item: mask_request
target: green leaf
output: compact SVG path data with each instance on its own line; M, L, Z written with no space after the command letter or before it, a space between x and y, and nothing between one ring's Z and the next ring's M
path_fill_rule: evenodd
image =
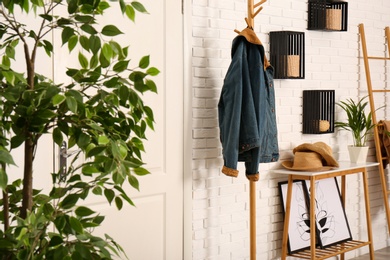
M88 38L86 36L82 35L83 36L80 36L79 40L81 45L83 48L84 49L87 51L91 50L90 49L89 46L90 42Z
M72 35L69 39L68 44L68 49L70 53L73 49L74 49L78 42L78 37L76 35Z
M14 59L15 59L15 51L14 47L13 47L10 45L9 44L6 48L6 54L9 58Z
M92 69L97 67L98 65L99 60L97 55L93 55L90 60L90 68Z
M51 56L51 54L53 51L53 47L50 41L44 40L43 41L43 45L46 52L48 56Z
M152 67L148 69L147 69L146 73L151 76L157 76L160 72L157 68L153 67Z
M129 62L130 61L120 61L116 63L113 68L114 71L120 73L118 72L122 72L127 69Z
M96 167L89 165L85 165L87 166L83 166L82 171L82 173L87 174L99 173L100 172Z
M88 146L89 145L91 141L91 137L88 135L84 133L81 133L79 137L78 138L77 143L80 148L84 148Z
M105 189L104 192L104 194L110 204L111 204L111 203L113 200L115 196L115 192L113 190L109 189Z
M78 1L76 0L68 0L68 13L71 14L75 13L78 7Z
M21 135L16 135L11 138L11 149L17 148L18 147L22 144L24 143L25 139L26 139L24 135L20 134Z
M106 147L102 146L97 146L93 148L87 152L87 157L92 157L97 155L101 153L106 150Z
M108 25L104 26L101 33L106 36L115 36L121 34L123 34L123 32L122 32L114 25Z
M74 35L75 35L74 31L75 30L69 27L65 27L62 31L61 35L62 39L62 45L63 45L68 42L70 38Z
M56 144L60 146L62 145L63 139L62 133L59 127L55 127L57 128L54 128L52 136L53 136L53 139Z
M11 165L16 165L11 154L8 151L4 150L0 150L0 162L3 163Z
M146 80L145 83L145 84L148 88L149 90L155 93L157 93L157 87L154 81L150 80Z
M80 51L78 55L79 62L82 67L82 68L87 69L88 67L88 60Z
M81 243L76 243L75 247L75 251L73 255L72 254L72 259L95 259L92 256L90 249Z
M71 216L69 220L69 222L73 230L74 230L78 233L80 234L84 233L83 227L80 221L76 218Z
M89 208L84 206L82 206L78 207L75 211L76 215L82 217L89 216L95 213L95 211L94 211Z
M76 99L72 96L67 96L66 98L66 102L68 107L73 113L77 113L77 103Z
M51 247L54 247L59 245L63 243L63 241L62 237L58 235L54 235L51 239L49 243L50 248Z
M86 24L83 24L80 28L85 32L89 34L93 35L98 33L95 28L90 25Z
M125 13L128 18L132 21L134 22L135 20L135 12L134 8L130 5L126 5Z
M3 171L5 170L1 168L0 171L0 188L4 190L6 189L8 182L8 177L5 171Z
M109 143L110 141L108 137L104 135L102 135L98 137L98 144L101 145L105 145Z
M91 35L89 39L89 46L92 52L92 53L97 54L99 51L101 47L101 40L98 36L92 35Z
M102 188L98 186L97 186L92 189L92 193L96 195L102 195Z
M135 176L131 175L128 176L128 180L130 184L130 185L139 191L139 184L138 180Z
M140 61L139 62L139 67L143 69L147 68L149 65L150 61L150 57L149 55L147 56L142 57Z
M69 194L69 195L65 197L63 201L61 203L61 207L64 209L69 209L75 206L79 198L79 195L75 194Z
M124 0L119 0L120 7L122 14L124 13L126 4L125 4Z
M144 176L150 174L150 172L144 168L140 167L138 168L134 168L133 171L136 175L140 176Z
M94 21L94 20L93 16L87 15L76 15L75 18L76 21L83 23L93 23Z
M119 197L115 197L115 203L118 210L121 210L123 206L123 202L121 198Z
M2 68L5 70L9 70L11 65L11 62L8 56L4 55L2 58Z
M4 77L6 78L8 84L9 83L10 85L14 85L15 83L15 76L13 72L9 71L2 71Z
M65 101L66 99L63 95L59 94L56 94L52 99L52 104L55 106L59 105Z
M102 52L104 56L107 61L110 61L113 55L113 51L111 45L107 43L105 43L102 48Z
M147 13L147 11L143 5L139 2L135 1L134 0L131 4L136 10L142 13Z

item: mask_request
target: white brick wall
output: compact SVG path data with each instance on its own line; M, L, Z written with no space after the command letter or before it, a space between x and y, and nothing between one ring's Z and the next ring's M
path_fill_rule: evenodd
M229 178L220 172L222 164L217 115L217 105L225 74L230 63L230 53L231 43L236 34L233 30L245 28L246 0L192 0L191 26L192 60L192 169L193 173L192 260L234 260L249 259L249 187L241 164L239 178ZM336 100L365 95L366 87L363 63L359 56L360 49L357 24L364 23L370 55L384 55L384 26L390 26L390 0L360 0L348 1L349 15L348 32L307 31L307 0L268 0L264 5L264 9L255 19L255 31L263 43L268 53L269 47L269 32L279 30L305 31L306 78L298 80L275 80L279 148L282 161L291 157L291 149L304 142L323 141L331 145L338 160L348 160L346 146L351 140L349 134L345 132L321 135L305 135L301 134L302 124L302 91L308 89L336 89ZM283 220L278 189L278 182L286 180L285 176L274 175L268 170L279 167L279 163L260 164L260 180L257 184L257 260L280 259ZM380 182L377 171L369 172L369 183L374 243L375 250L385 247L390 243L384 211ZM361 181L358 176L348 176L347 214L352 234L354 239L366 239L366 233ZM371 67L374 83L383 84L385 70L383 64L374 63ZM347 259L368 252L368 246L347 254ZM369 159L374 160L374 152L371 147ZM338 109L336 117L342 116Z

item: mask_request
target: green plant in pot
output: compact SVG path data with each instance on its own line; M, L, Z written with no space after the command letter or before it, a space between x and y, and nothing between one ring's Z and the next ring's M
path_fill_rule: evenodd
M360 162L365 161L367 156L368 148L366 144L368 137L372 134L371 130L375 125L372 120L372 113L370 112L366 113L368 102L369 101L365 101L367 96L355 102L352 98L336 103L346 114L347 118L345 122L341 122L339 121L335 122L335 127L346 130L351 132L353 140L353 145L348 147L350 153L350 157L352 162Z
M51 1L33 0L0 1L0 187L3 196L0 202L0 259L111 259L115 256L123 256L123 250L110 235L96 236L93 231L102 224L104 217L82 203L91 196L101 196L119 210L126 205L134 205L124 184L139 190L138 177L148 174L142 159L146 130L154 127L153 110L143 102L142 94L148 91L157 92L156 85L149 77L158 75L159 69L150 66L150 59L147 55L136 61L130 59L128 46L123 47L116 39L122 32L115 24L102 24L100 19L113 4L119 13L133 21L137 12L146 13L144 6L139 2L84 0ZM38 145L44 136L49 136L52 141L60 147L67 140L68 147L76 151L67 168L54 171L48 162L47 172L35 172L34 164ZM47 59L55 62L53 55L58 52L61 47L77 58L78 64L63 70L63 75L53 78L66 78L65 82L57 82L46 74L51 63ZM52 180L48 191L35 188L40 181L38 177ZM22 177L9 182L12 171L19 171ZM23 161L14 160L15 150L23 152ZM17 164L17 168L11 166Z

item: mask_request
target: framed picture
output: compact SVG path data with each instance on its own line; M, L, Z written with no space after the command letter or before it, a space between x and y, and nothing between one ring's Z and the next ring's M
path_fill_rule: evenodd
M342 204L340 192L336 178L327 178L315 182L315 190L316 194L315 199L316 208L315 209L316 221L319 237L321 244L324 248L331 245L345 241L352 240L350 229L343 205ZM305 181L306 189L310 197L310 181Z
M290 216L288 232L288 250L289 254L291 254L304 249L310 248L310 225L308 201L308 192L304 181L294 181L292 185L292 193L290 209ZM288 182L278 182L283 207L283 211L285 214L286 207ZM321 246L318 239L319 238L318 229L317 231L316 237L317 239L317 246Z

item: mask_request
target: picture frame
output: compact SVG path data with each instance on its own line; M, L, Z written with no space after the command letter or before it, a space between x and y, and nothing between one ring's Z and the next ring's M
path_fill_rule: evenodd
M304 181L298 180L293 181L292 188L292 194L290 208L290 215L288 233L288 253L292 254L302 250L310 248L311 241L310 240L310 229L309 208L309 204L307 186ZM278 183L282 205L283 210L283 214L285 215L287 196L288 181L283 182ZM320 244L318 229L316 228L316 238L317 242L315 246L322 247L321 242Z
M323 248L325 248L335 244L347 241L352 240L352 237L347 217L342 202L339 188L336 177L332 178L328 178L315 181L316 201L316 207L315 211L316 219L316 224L318 231L319 239ZM305 184L308 195L310 198L310 181L306 179Z

